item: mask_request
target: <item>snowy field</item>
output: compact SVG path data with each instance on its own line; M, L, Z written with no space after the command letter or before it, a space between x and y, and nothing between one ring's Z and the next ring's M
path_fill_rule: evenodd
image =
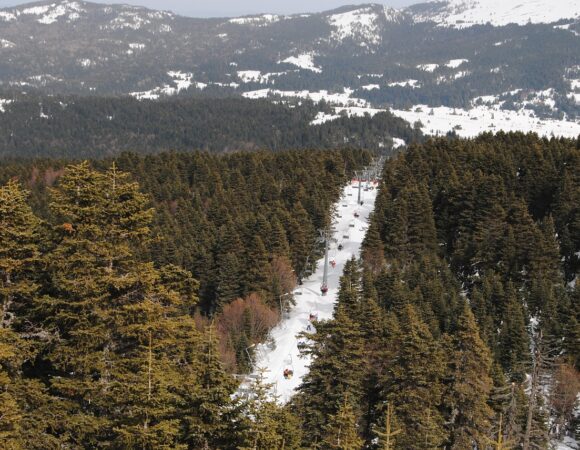
M284 404L290 399L308 371L310 359L299 355L297 334L306 331L314 331L309 319L311 314L317 315L318 320L328 320L332 318L340 280L344 265L353 255L358 258L367 227L367 219L374 207L376 189L362 192L363 205L357 205L358 185L349 185L345 187L341 198L336 207L335 231L333 237L337 240L330 245L329 261L336 261L336 267L329 266L328 284L329 290L326 296L321 295L320 287L322 283L324 263L322 258L317 264L317 271L293 292L296 304L279 324L269 334L276 347L271 348L267 342L256 347L256 361L254 375L262 369L266 369L264 382L272 384L279 401ZM291 369L295 373L291 379L285 379L283 374L285 369ZM340 251L336 248L340 242L344 248ZM359 213L359 218L354 217L355 212Z
M558 136L574 138L580 134L580 123L562 120L540 119L531 111L527 110L514 111L510 110L502 110L496 105L486 105L476 106L469 110L444 107L432 108L426 105L418 105L408 110L390 110L393 114L402 118L412 124L418 121L422 123L422 131L429 135L444 135L449 131L453 130L461 137L473 137L485 131L496 132L502 130L507 132L511 131L534 132L541 136Z

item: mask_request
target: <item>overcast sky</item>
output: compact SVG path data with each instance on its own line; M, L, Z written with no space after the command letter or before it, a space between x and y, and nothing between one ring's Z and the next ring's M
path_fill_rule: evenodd
M144 6L154 9L170 10L182 15L197 17L211 17L234 16L269 12L274 13L286 14L304 12L312 12L323 11L347 4L356 4L373 2L370 0L365 1L347 0L217 0L109 0L105 1L97 0L91 0L100 3L125 3ZM415 3L421 3L423 0L385 0L376 2L395 7L406 6ZM15 0L0 0L0 7L12 6L30 2Z

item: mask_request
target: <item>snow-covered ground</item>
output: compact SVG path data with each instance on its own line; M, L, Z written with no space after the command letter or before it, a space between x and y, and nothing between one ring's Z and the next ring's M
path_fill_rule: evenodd
M574 138L580 134L580 123L562 120L540 119L530 110L522 110L518 111L504 110L486 105L477 106L469 110L441 107L432 108L426 105L417 105L409 110L390 110L393 114L399 116L412 124L418 121L422 123L422 132L431 135L443 135L452 130L462 137L472 137L486 131L496 132L502 130L507 132L512 131L535 132L543 136L549 136L553 135Z
M314 62L314 54L301 54L297 56L291 56L277 63L284 63L291 64L298 67L302 69L309 70L316 73L321 73L322 69L316 66Z
M294 291L295 305L281 322L270 332L271 340L276 344L273 348L267 343L257 346L256 353L255 375L262 369L266 369L264 382L272 384L280 402L285 403L290 399L308 371L310 359L299 355L297 335L312 326L309 319L311 314L317 315L318 320L328 320L332 318L340 280L344 265L352 256L359 257L361 244L364 238L367 227L367 220L374 207L376 189L362 192L363 206L357 204L358 184L344 187L342 196L336 207L337 212L333 237L337 240L330 245L329 260L334 260L336 264L335 268L329 267L328 285L329 289L327 296L321 296L320 287L322 283L324 260L318 261L316 272ZM294 370L293 378L285 379L283 373L286 368ZM336 248L340 242L344 248L340 251ZM359 213L359 218L354 217L355 212Z
M512 23L523 25L530 23L549 23L556 22L561 19L574 18L580 16L580 2L576 0L449 0L441 2L440 0L428 0L432 2L440 2L441 6L435 14L428 14L415 16L415 21L432 21L444 26L459 28L464 28L479 24L491 23L496 26L502 26Z

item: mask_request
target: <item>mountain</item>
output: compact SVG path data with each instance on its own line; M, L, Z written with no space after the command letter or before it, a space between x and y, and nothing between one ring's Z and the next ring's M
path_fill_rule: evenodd
M580 25L578 19L578 1L560 0L555 4L540 0L525 3L491 0L456 0L418 4L400 11L375 4L350 6L315 14L278 15L266 14L234 18L196 19L139 7L64 0L34 3L0 10L0 108L9 110L8 102L30 94L129 95L139 99L155 99L173 95L203 97L244 96L250 98L279 97L325 101L354 114L387 108L402 111L412 108L456 108L467 111L483 104L490 112L517 111L538 120L551 119L574 121L580 114ZM429 119L423 116L417 119L424 123Z
M433 0L428 3L412 6L407 11L413 15L415 21L430 21L442 26L450 26L458 28L463 28L490 23L495 26L504 26L510 24L525 25L529 23L553 23L565 19L577 19L580 15L580 3L576 0L476 0L451 0L443 1Z

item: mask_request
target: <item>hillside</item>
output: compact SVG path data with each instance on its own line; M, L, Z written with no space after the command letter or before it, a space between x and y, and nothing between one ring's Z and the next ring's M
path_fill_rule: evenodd
M527 2L520 8L513 2L480 1L426 3L398 11L374 4L341 8L323 13L283 16L270 14L228 19L197 19L125 5L107 5L62 0L58 2L42 2L0 10L0 98L11 99L15 93L102 95L130 95L142 99L177 95L192 96L268 96L322 98L339 107L374 107L403 109L415 105L442 106L471 109L477 99L494 97L497 108L532 113L539 118L548 117L573 121L578 114L580 67L577 1L559 0L554 8L541 1Z

